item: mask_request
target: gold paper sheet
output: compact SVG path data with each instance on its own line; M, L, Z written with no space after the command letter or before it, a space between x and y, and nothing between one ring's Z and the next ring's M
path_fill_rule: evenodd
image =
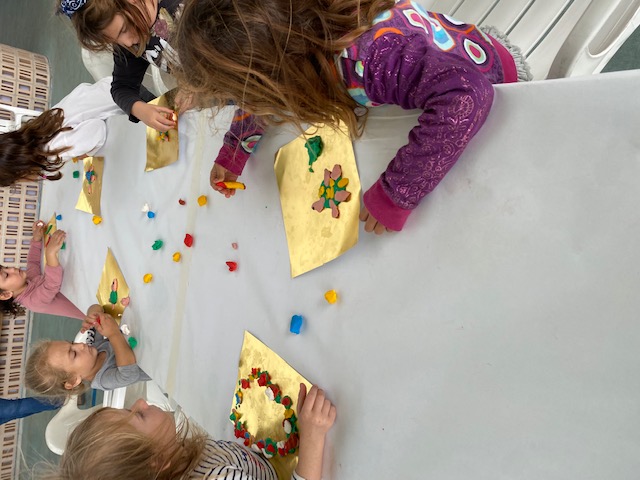
M76 209L99 216L101 215L101 210L100 205L102 181L104 165L104 157L86 157L83 161L83 177L82 190L76 205Z
M115 318L120 323L119 317L121 317L126 307L121 301L126 298L128 300L130 295L129 288L116 260L110 249L108 249L106 258L96 296L99 304L103 306L104 310ZM112 297L112 292L116 293ZM115 304L111 303L115 299Z
M160 132L150 127L146 127L147 149L147 158L145 171L152 171L169 165L178 160L179 156L178 129L176 123L176 128L168 130L168 140L162 140L159 138ZM147 103L168 108L175 111L174 105L175 93L178 91L174 89L155 99Z
M56 213L54 212L51 218L44 228L43 235L43 256L44 254L44 248L48 243L51 236L57 230L57 226ZM46 266L46 256L44 256L44 262Z
M313 173L309 172L309 156L305 147L306 139L301 136L281 148L277 153L274 167L278 184L289 253L292 277L298 276L322 265L338 257L357 243L359 228L360 194L361 187L351 140L348 135L346 127L342 125L340 131L329 127L311 127L306 133L308 138L320 135L324 145L323 152L312 165ZM351 194L351 200L339 203L340 218L333 218L330 209L319 212L312 209L312 204L318 200L319 187L323 181L325 169L332 170L336 164L342 166L342 178L349 178L348 190Z
M269 373L272 382L280 387L284 395L289 396L293 402L292 407L297 417L298 405L298 395L300 383L304 383L309 391L312 385L303 377L299 374L279 356L246 330L239 362L238 375L238 381L243 378L248 378L253 367ZM268 399L265 393L265 388L258 385L256 381L252 381L251 388L243 390L243 400L240 406L236 409L235 393L239 384L234 389L234 397L232 402L231 413L235 409L242 414L240 421L246 422L248 431L256 438L261 439L269 437L277 441L284 440L286 436L282 426L284 407ZM297 464L298 452L282 457L277 455L268 460L276 470L280 479L289 479Z

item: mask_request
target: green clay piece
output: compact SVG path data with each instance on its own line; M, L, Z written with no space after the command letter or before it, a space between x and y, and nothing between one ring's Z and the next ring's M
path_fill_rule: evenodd
M153 244L152 246L153 250L157 250L161 249L163 245L163 241L161 240L156 240Z
M79 170L74 170L72 176L73 174L73 178L77 178L76 179L80 177L80 173Z
M305 148L307 149L309 157L309 172L313 173L314 171L312 167L313 163L317 160L320 155L322 154L324 145L321 136L316 136L309 139L305 144Z
M50 224L46 230L45 233L45 235L48 235L51 231L53 227L53 224Z
M118 298L118 296L117 291L111 291L109 297L109 302L114 305L117 304Z
M66 248L66 242L63 242L62 247L61 245L61 250L65 250Z
M132 350L138 345L138 342L136 338L134 337L129 337L128 339L128 343Z

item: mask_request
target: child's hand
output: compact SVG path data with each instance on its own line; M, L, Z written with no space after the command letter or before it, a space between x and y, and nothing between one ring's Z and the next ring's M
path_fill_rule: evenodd
M336 408L325 396L323 391L314 385L308 393L305 385L301 383L300 387L298 403L298 418L301 438L307 439L307 444L314 440L324 442L324 438L329 429L333 426L336 416Z
M45 224L46 223L41 220L39 220L33 224L32 231L32 237L34 241L42 241L44 236L44 230Z
M63 230L57 230L52 233L47 244L44 248L44 254L48 256L53 255L57 255L61 248L65 238L67 238L67 233Z
M377 235L380 235L386 232L390 232L394 231L386 227L370 214L367 208L363 204L359 217L360 221L365 222L364 230L367 232L373 232Z
M239 176L234 174L228 170L217 163L214 163L210 173L210 183L212 188L216 191L222 194L227 198L235 195L235 189L230 189L224 188L217 185L218 182L236 181Z
M176 122L172 119L174 114L173 110L155 105L151 105L141 101L137 101L132 108L132 114L148 126L161 132L165 132L176 126Z
M114 318L110 315L105 313L99 313L96 320L94 325L96 329L99 333L105 337L113 337L121 334L119 327L117 323Z

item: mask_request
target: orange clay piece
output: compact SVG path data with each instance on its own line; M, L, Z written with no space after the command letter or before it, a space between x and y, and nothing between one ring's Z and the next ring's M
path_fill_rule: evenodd
M245 190L246 188L245 184L240 182L235 182L229 181L227 182L217 182L216 185L222 188L232 189L239 190Z

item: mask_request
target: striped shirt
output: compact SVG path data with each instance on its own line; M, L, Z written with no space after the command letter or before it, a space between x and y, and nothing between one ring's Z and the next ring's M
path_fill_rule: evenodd
M278 480L276 472L266 459L241 445L233 442L209 439L206 444L200 463L190 474L190 479L249 480ZM294 472L290 480L305 480Z

